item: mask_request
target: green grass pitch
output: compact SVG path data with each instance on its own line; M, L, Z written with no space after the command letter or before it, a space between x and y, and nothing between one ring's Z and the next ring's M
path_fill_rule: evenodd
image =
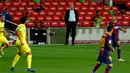
M34 45L30 47L32 49L33 57L33 61L32 66L36 71L36 73L90 73L94 67L97 62L96 60L98 56L98 54L100 47L99 45L91 44L87 45L73 45L75 46L67 45L69 46L61 45ZM1 58L0 59L0 73L29 73L26 70L27 65L26 58L26 54L23 53L23 54L16 66L14 72L11 72L9 68L10 68L11 65L15 55L16 55L16 47L10 47L4 50L6 54ZM115 50L114 54L112 51L111 54L111 55L113 59L113 63L114 65L110 73L130 73L130 45L128 44L123 44L122 47L122 58L126 60L125 62L118 62L117 59L117 54ZM96 73L104 73L105 69L106 69L106 65L102 65Z

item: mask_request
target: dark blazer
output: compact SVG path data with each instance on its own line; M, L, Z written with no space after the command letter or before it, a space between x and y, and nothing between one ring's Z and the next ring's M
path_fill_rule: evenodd
M65 14L65 23L66 23L70 22L68 21L69 19L70 9L68 9ZM74 9L76 21L77 24L78 22L78 11Z

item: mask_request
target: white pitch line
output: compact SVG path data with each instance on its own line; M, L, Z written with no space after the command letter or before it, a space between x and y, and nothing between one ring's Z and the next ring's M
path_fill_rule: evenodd
M53 51L58 51L56 50L63 51L61 50L66 51L74 51L79 52L77 51L82 52L99 52L99 50L83 50L71 49L53 49ZM130 52L121 52L125 54L130 54ZM44 47L44 49L45 49L45 48ZM115 49L115 51L116 51L116 50Z

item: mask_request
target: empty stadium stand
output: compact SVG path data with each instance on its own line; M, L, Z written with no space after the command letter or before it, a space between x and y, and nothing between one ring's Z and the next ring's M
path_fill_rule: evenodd
M74 0L48 0L43 2L43 7L46 9L40 12L34 12L33 10L38 7L40 3L34 2L32 2L29 0L28 1L27 3L26 0L18 0L17 2L17 0L14 2L10 2L12 1L6 2L0 2L0 6L2 6L1 9L2 10L6 7L8 7L11 15L13 18L13 22L17 23L17 25L20 21L20 18L24 15L25 15L26 12L30 12L29 17L30 15L31 22L26 26L31 27L32 27L36 26L36 22L38 21L42 22L43 27L47 26L46 25L46 22L48 22L48 26L51 27L65 27L64 18L65 12L69 7L69 3L74 2L75 6L75 9L77 9L79 13L79 25L77 26L82 27L93 27L92 19L96 11L96 10L100 10L102 11L101 14L103 21L101 23L101 27L107 25L107 23L111 18L109 11L110 10L114 10L117 15L117 19L120 23L120 26L130 26L130 11L127 11L128 16L119 16L118 13L118 8L115 6L110 7L108 6L101 6L97 4L99 3L89 1L87 2L82 2ZM130 1L127 1L126 3L130 8ZM118 3L118 0L114 0L117 1ZM20 2L21 1L23 2Z

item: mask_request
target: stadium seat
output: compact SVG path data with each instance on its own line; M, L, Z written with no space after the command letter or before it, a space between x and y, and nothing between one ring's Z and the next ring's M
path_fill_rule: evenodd
M130 1L127 1L126 4L127 7L130 7Z
M55 15L58 16L62 16L62 12L55 12L54 16Z
M35 27L35 26L34 22L29 22L27 25L28 29L29 28Z
M88 8L85 6L84 5L81 9L81 11L87 11Z
M18 11L24 12L25 11L25 7L21 6L19 8L18 6Z
M53 16L53 21L60 21L60 16Z
M23 6L27 6L27 3L25 2L21 2L20 5Z
M118 11L118 8L116 6L112 6L111 9L111 10Z
M0 6L4 6L4 3L2 2L0 2Z
M101 21L100 23L100 27L102 27L107 26L107 22L105 21Z
M12 7L8 10L10 11L14 11L13 12L17 11L17 8L16 7Z
M103 11L109 11L111 9L110 6L105 6L104 8L103 6Z
M109 16L110 15L109 11L102 11L102 16Z
M80 16L78 17L79 21L84 21L84 17L82 16Z
M90 16L85 16L85 21L91 21L92 19L92 17Z
M29 1L28 6L33 7L35 7L35 3L34 2L30 2Z
M47 12L48 17L49 16L53 16L54 14L54 12L50 11L52 12Z
M79 20L78 27L83 27L83 23L84 22L80 21Z
M80 7L82 6L82 2L75 2L75 4L73 5Z
M108 21L108 20L107 16L102 16L102 20L104 21Z
M83 23L83 27L91 27L91 22L89 21L84 21Z
M50 22L51 27L59 27L58 24L58 22Z
M67 6L66 2L62 1L58 4L62 7L63 7Z
M93 11L97 9L93 6L89 6L88 9L88 10Z
M109 21L112 20L112 16L108 16L108 19Z
M13 16L13 22L18 24L19 22L20 24L20 17L18 16Z
M43 5L49 7L51 6L51 3L49 2L43 2Z
M46 16L45 19L45 21L52 21L52 17L50 16Z
M13 16L15 16L15 12L10 11L10 15Z
M130 26L130 23L127 21L121 21L119 25L120 26Z
M116 17L118 21L122 21L123 20L122 16L116 16Z
M123 20L130 21L130 16L126 16L122 18L125 19Z
M127 15L130 15L130 11L126 11Z
M40 11L39 16L45 16L46 14L45 10L44 12L41 12Z
M55 7L50 7L49 10L54 12L55 10L56 12L56 7L54 6Z
M33 8L28 6L27 8L26 6L26 11L29 12L29 11L33 11Z
M11 2L4 2L4 6L8 7L11 6Z
M56 7L60 5L59 4L58 2L52 2L51 6L52 4L52 7Z
M46 22L42 22L42 25L45 29L48 25L47 24L49 23Z
M35 16L31 16L29 17L31 21L36 22L36 20L37 20Z
M60 11L64 11L67 10L63 7L58 7L57 10Z
M59 21L59 27L65 27L66 26L65 22L61 21L60 23Z
M36 16L34 17L39 16L38 14L40 13L36 12L31 12L30 15L32 16Z
M90 5L89 2L83 2L83 6L89 6Z
M37 16L37 21L44 21L44 17L42 16Z
M86 15L85 11L80 11L79 14L79 16L85 16Z
M87 11L87 16L89 16L93 17L94 16L94 12L92 11Z
M97 6L97 8L95 9L99 10L103 10L103 7L101 6Z
M23 15L23 13L21 12L16 12L15 15L20 17L20 19Z
M79 6L75 6L75 9L78 11L80 11L80 7Z
M40 6L40 2L35 2L35 6L38 7Z
M95 2L90 2L90 5L93 6L97 6L97 3Z
M19 5L19 2L12 2L12 6L17 7L19 7L20 3Z

